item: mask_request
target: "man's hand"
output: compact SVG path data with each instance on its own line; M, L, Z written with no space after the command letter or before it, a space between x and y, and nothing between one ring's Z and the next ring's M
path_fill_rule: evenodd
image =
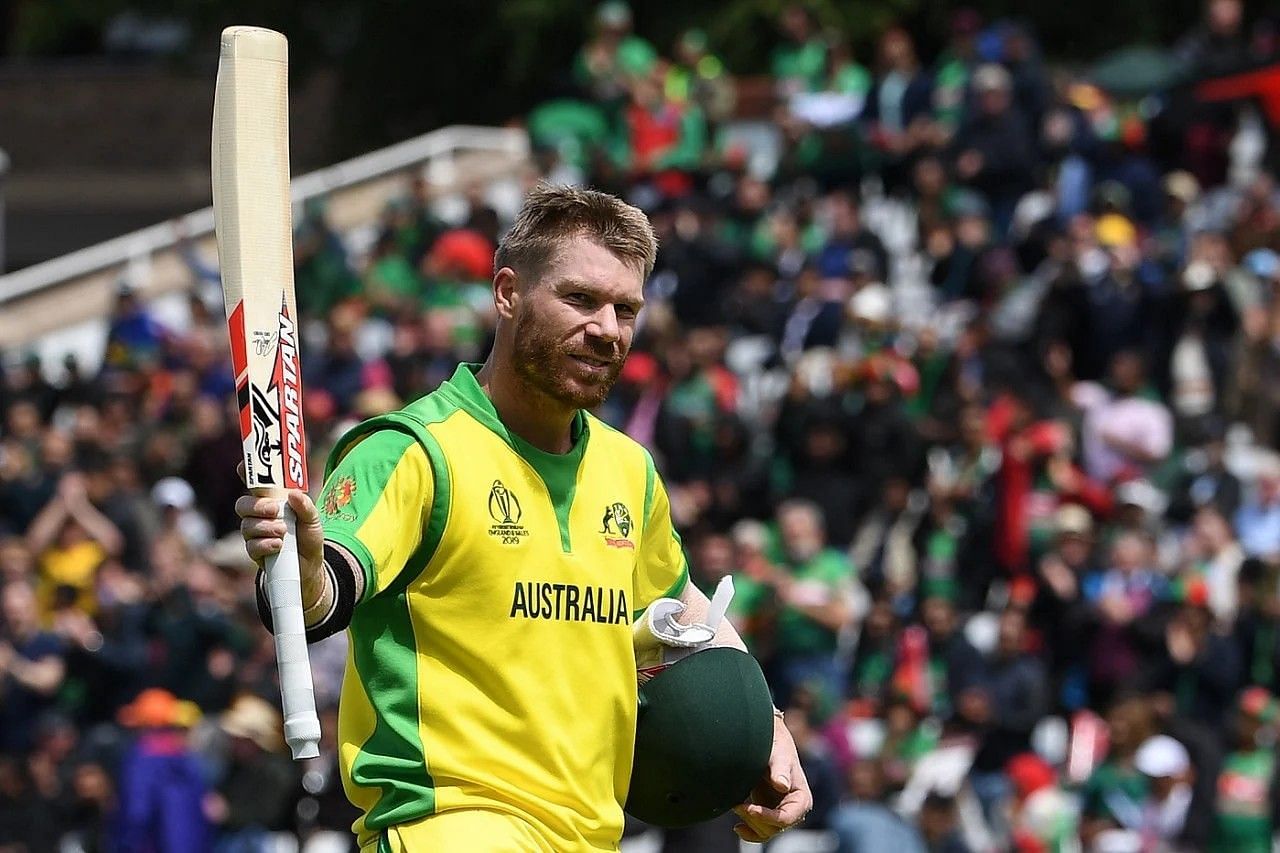
M280 500L246 495L238 498L234 508L241 520L241 531L248 555L260 565L267 556L279 553L283 545L285 522L280 515ZM316 507L306 492L292 489L288 495L288 502L295 515L300 572L304 582L319 575L323 562L323 529Z
M735 833L745 842L762 843L783 831L799 824L813 806L812 795L791 735L782 719L778 717L775 721L773 745L765 778L753 790L746 803L734 808L734 812L744 821L734 827Z

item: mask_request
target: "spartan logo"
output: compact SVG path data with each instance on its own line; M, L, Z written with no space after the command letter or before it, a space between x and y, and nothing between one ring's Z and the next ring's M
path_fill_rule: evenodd
M633 527L629 511L625 505L620 502L615 502L606 507L602 520L602 528L600 532L604 536L606 544L612 547L625 548L633 548L634 544L629 539L629 535ZM612 535L616 532L617 536Z
M490 491L488 501L488 512L495 523L489 529L489 534L500 541L504 545L519 545L521 538L527 536L528 532L519 522L522 515L522 509L518 499L500 480L495 480Z
M251 383L249 392L254 438L254 453L246 467L250 486L282 486L301 489L307 489L305 437L302 422L300 373L296 327L289 315L287 303L282 299L275 333L253 332L253 340L257 352L269 338L275 342L274 365L267 388ZM273 462L277 457L281 460L279 481Z

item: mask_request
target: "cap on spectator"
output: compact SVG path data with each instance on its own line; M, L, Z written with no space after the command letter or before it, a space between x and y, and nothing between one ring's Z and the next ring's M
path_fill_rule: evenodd
M849 309L853 318L870 323L879 324L887 323L892 318L892 297L890 291L884 284L872 283L863 287L849 299Z
M250 694L242 694L235 699L229 709L223 713L219 721L220 728L229 735L247 739L255 743L266 752L273 752L281 750L285 743L282 732L282 720L279 711L265 700Z
M1030 752L1016 755L1007 762L1006 772L1014 788L1015 793L1019 800L1023 800L1037 791L1056 784L1056 772L1042 757Z
M1157 778L1165 778L1179 776L1190 767L1190 759L1184 746L1172 737L1163 734L1151 737L1142 743L1135 756L1134 765L1137 770L1148 777Z
M1163 187L1166 194L1179 200L1188 205L1193 203L1198 199L1200 192L1200 185L1196 178L1189 172L1182 170L1176 170L1166 175L1163 181Z
M238 531L226 535L212 543L206 550L204 556L212 565L220 569L249 572L256 570L256 564L249 557L246 551L244 539Z
M493 271L494 248L484 236L473 230L461 228L449 231L439 237L430 251L429 256L431 264L444 273L463 276L478 280L489 278Z
M191 509L195 502L195 492L191 485L181 478L175 477L166 477L157 482L151 491L151 497L154 504L161 507L171 507L183 510Z
M1246 689L1242 692L1239 701L1240 713L1265 723L1275 722L1280 713L1280 704L1268 690L1262 687L1255 686Z
M1182 276L1182 282L1184 289L1190 292L1196 292L1209 289L1215 282L1216 276L1211 265L1204 261L1195 261L1187 266Z
M143 691L131 702L120 709L117 716L122 725L133 728L166 728L173 727L184 728L189 727L199 720L201 715L198 707L192 702L180 700L169 691L159 688L150 688Z
M1252 251L1245 255L1242 265L1258 278L1268 279L1276 277L1280 270L1280 255L1271 249L1261 248Z
M1012 79L1007 69L997 63L989 63L978 67L972 78L974 90L980 93L995 91L1008 91L1012 84Z
M1083 111L1088 112L1098 109L1107 103L1106 94L1098 87L1088 82L1078 82L1070 85L1067 91L1067 99L1070 104Z
M1137 230L1130 220L1121 214L1109 213L1098 218L1095 227L1095 234L1098 241L1103 247L1126 247L1135 245L1137 241Z
M1167 502L1163 492L1146 480L1142 479L1128 480L1116 487L1115 496L1118 504L1122 506L1134 506L1152 514L1158 514L1163 512Z
M596 14L596 20L600 25L610 27L620 27L629 26L632 21L632 14L628 5L620 0L607 0L598 7Z
M1063 504L1056 512L1054 516L1054 528L1056 533L1061 536L1072 536L1087 537L1092 535L1093 529L1093 521L1090 512L1084 507L1078 504Z
M954 603L958 595L958 586L956 580L951 577L926 577L921 584L921 594L923 599L938 598Z

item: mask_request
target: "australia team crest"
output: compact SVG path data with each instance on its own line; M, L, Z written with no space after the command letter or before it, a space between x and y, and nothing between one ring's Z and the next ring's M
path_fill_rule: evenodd
M633 522L628 508L620 502L614 502L605 508L602 519L602 527L600 531L606 544L611 547L619 548L634 549L635 545L629 538L633 528Z

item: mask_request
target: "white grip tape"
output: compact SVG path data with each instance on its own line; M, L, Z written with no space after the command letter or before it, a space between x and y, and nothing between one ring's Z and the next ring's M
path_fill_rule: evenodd
M281 500L282 516L287 527L281 552L265 560L265 589L272 614L277 663L281 686L285 738L295 759L317 757L320 727L316 710L303 613L296 535L296 520L292 510Z

